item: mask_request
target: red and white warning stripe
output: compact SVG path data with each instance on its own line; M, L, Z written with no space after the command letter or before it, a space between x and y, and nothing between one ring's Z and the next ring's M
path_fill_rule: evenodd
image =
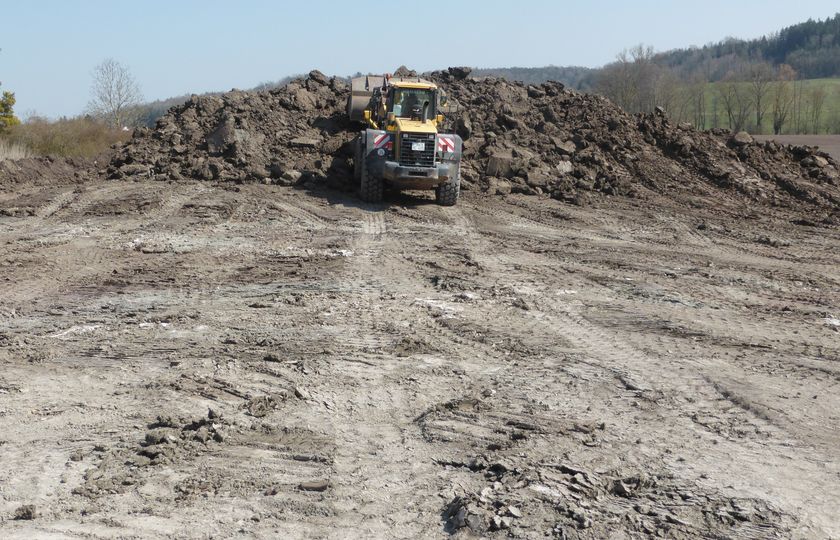
M455 142L454 138L445 136L438 136L438 150L441 152L455 152Z
M384 148L390 141L390 136L387 134L379 134L374 137L374 149Z

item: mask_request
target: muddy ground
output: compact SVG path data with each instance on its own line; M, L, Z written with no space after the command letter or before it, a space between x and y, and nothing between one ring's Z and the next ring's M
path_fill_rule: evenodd
M470 190L456 208L437 207L428 194L393 196L386 205L362 206L352 194L275 186L92 180L78 185L4 185L0 194L0 536L6 538L447 538L647 538L840 538L840 301L840 231L793 215L746 209L737 216L711 206L682 206L665 200L599 199L584 208L536 196L489 197Z

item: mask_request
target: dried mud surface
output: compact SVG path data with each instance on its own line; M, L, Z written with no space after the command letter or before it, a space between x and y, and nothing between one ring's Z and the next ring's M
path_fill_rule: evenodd
M736 213L711 204L683 204L652 192L645 200L604 197L580 207L543 196L488 196L471 189L455 208L438 208L426 194L392 196L385 205L368 206L337 190L208 182L67 181L49 184L4 183L0 190L0 260L0 535L4 538L447 538L827 538L840 536L840 412L840 233L835 225L790 212L743 205Z

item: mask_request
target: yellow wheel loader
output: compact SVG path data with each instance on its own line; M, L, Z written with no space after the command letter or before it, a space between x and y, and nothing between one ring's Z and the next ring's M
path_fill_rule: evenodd
M445 102L445 96L440 88L433 82L415 77L391 77L386 75L352 78L351 91L347 105L347 112L351 120L363 123L365 127L355 139L355 151L354 168L362 199L367 202L378 202L382 200L385 184L397 189L435 190L437 203L448 206L456 204L460 190L460 164L463 140L456 134L438 133L444 119L440 111Z

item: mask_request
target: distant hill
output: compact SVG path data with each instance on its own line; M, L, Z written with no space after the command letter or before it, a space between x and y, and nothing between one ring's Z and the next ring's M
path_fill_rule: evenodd
M822 20L810 20L787 27L776 33L753 40L729 38L717 43L699 47L693 47L658 53L653 60L658 64L670 68L686 79L698 74L709 81L720 81L737 64L764 62L777 66L783 64L791 65L801 79L810 79L840 77L840 12L833 17Z

